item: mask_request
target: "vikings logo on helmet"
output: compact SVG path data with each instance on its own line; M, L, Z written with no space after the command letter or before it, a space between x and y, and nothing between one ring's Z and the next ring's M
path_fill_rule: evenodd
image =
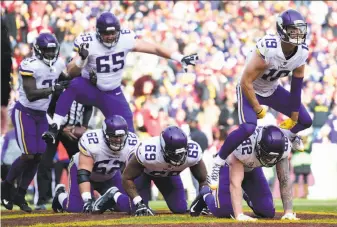
M100 15L96 22L96 35L98 40L105 46L109 48L110 48L114 47L117 43L119 39L121 27L120 29L120 23L117 17L116 16L109 12L105 12Z
M275 165L276 163L280 161L285 151L286 145L287 140L283 133L278 127L274 126L267 126L262 129L262 133L259 134L260 139L256 146L257 150L256 151L256 156L257 158L263 166L267 167L271 167Z
M172 126L168 127L161 133L160 138L160 143L163 156L166 162L173 165L174 166L179 166L185 163L187 156L187 137L183 131L179 128L175 126Z
M116 154L121 151L124 147L128 136L128 127L127 123L123 117L118 115L113 115L113 116L106 119L103 123L103 132L106 144L110 147L114 154Z
M33 43L34 52L37 58L41 60L50 67L57 61L59 53L59 48L60 50L59 44L56 38L53 34L47 33L42 33L36 39L34 45Z
M305 43L307 32L307 24L301 14L295 10L290 9L283 12L278 16L276 25L277 31L282 41L288 43L295 45L300 45L304 43Z

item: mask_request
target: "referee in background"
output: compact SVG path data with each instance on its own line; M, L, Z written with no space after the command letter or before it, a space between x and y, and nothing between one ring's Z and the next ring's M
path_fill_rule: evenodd
M68 114L64 119L65 119L62 126L57 138L55 144L48 144L47 147L46 152L42 155L42 159L38 168L37 177L37 186L38 187L34 186L39 190L34 193L38 196L38 200L35 207L35 210L44 210L47 208L45 206L50 198L52 198L52 172L53 162L57 149L59 142L62 142L63 146L65 147L69 157L69 160L75 154L79 151L78 146L78 142L81 135L85 132L88 127L88 124L92 114L93 106L86 106L74 101ZM50 117L52 117L54 113L56 104L60 94L54 94L52 98L50 105L47 112ZM64 165L61 165L58 171L55 168L55 183L58 184L61 176ZM64 80L63 75L58 80Z

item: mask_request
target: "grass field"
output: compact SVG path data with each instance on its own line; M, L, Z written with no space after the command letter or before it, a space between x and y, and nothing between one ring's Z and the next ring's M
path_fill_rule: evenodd
M280 200L275 200L276 210L279 212L274 219L259 219L258 223L237 223L233 220L229 219L221 219L210 216L205 216L193 218L188 215L171 215L164 201L154 201L150 203L150 207L157 212L158 215L151 217L134 217L124 214L107 212L101 215L72 214L68 213L54 214L49 207L47 211L34 212L30 214L23 213L16 208L12 211L8 211L1 207L1 226L31 226L52 227L57 226L61 227L76 226L127 226L131 225L136 226L173 226L177 227L184 226L262 226L303 226L307 227L316 226L337 226L337 200L329 200L325 201L319 200L306 200L300 199L294 201L294 209L301 220L296 222L288 221L280 221L282 210L282 204ZM245 206L245 211L250 212L249 208Z

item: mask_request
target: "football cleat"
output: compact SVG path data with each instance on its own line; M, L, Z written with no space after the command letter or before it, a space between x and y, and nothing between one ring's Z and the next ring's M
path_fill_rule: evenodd
M58 199L58 198L61 193L66 193L65 189L65 185L63 184L58 184L55 189L55 195L52 202L52 208L55 213L63 212L63 208Z
M216 164L218 163L213 163L212 168L210 172L207 177L207 182L209 186L212 190L216 190L218 188L219 180L220 168L221 170L222 165Z
M120 190L116 187L112 187L106 191L103 195L96 200L93 206L92 212L95 213L101 214L105 212L107 210L115 205L116 203L114 200L114 195Z
M292 143L292 148L296 151L303 152L304 150L304 145L302 139L297 135L293 136L295 137L290 138L290 140Z
M10 184L6 182L8 181L5 181L1 182L1 202L4 207L9 210L12 210L13 208L13 203L11 195L11 191L15 188Z
M13 203L18 206L19 206L21 210L26 212L31 214L32 210L28 205L28 204L25 199L25 194L19 193L14 197Z

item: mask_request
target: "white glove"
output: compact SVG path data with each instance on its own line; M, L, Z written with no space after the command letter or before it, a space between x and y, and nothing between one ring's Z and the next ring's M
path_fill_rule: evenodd
M234 218L231 214L231 218L238 221L243 222L255 222L259 219L255 218L253 218L249 216L242 213L238 215L237 218Z
M296 217L296 213L287 213L283 215L281 219L282 220L299 220L301 219Z

